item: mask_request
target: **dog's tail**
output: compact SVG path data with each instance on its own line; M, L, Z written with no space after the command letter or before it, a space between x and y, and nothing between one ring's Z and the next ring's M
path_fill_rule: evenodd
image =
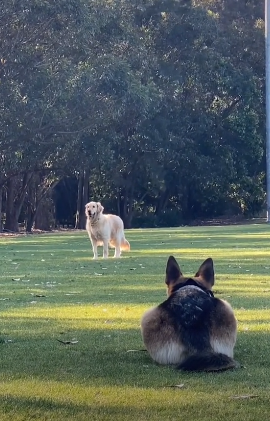
M205 354L195 354L188 357L176 368L187 371L206 371L210 372L217 371L222 371L239 367L239 365L236 361L224 354L220 353L209 352Z
M121 246L120 247L121 251L130 251L130 244L124 237L121 242Z

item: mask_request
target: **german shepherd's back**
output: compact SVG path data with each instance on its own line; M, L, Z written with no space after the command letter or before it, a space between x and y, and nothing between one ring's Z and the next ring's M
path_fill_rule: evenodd
M194 278L184 277L174 257L170 256L168 260L166 271L166 281L168 292L168 299L158 306L147 311L142 318L141 327L144 344L153 360L160 364L173 364L182 370L197 371L219 371L234 368L238 365L233 358L233 351L236 340L237 324L233 311L229 303L223 300L215 298L211 290L214 283L214 270L212 258L207 259L200 267Z

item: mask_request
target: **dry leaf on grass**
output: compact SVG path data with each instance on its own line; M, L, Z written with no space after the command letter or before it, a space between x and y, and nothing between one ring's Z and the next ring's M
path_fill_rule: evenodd
M249 394L251 395L239 395L231 396L232 399L249 399L259 397L259 395Z
M64 345L73 345L78 343L80 341L75 340L71 340L63 341L58 339L56 340Z
M170 385L165 387L176 388L180 388L180 389L184 388L184 384L178 384L174 385Z
M129 350L125 351L127 352L145 352L148 350L144 349L131 349Z

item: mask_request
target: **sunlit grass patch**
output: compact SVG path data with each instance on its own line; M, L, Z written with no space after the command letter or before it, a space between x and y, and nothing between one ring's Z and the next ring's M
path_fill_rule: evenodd
M0 238L0 284L1 288L0 301L1 322L0 335L1 366L0 377L0 419L18 421L36 419L42 421L83 420L182 420L192 421L199 416L202 421L235 419L241 421L268 420L268 401L270 397L269 375L270 277L270 227L266 224L222 227L186 227L163 229L127 230L126 235L131 244L131 253L123 253L123 258L93 261L89 239L84 231ZM170 254L175 255L185 275L194 275L204 258L213 257L216 273L215 296L229 301L235 310L238 323L238 339L234 355L242 366L239 370L217 374L181 373L171 367L156 366L144 350L140 333L140 319L144 311L166 299L165 270L167 259Z

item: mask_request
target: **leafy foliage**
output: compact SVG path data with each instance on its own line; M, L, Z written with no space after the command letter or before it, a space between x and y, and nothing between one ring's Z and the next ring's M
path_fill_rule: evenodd
M0 35L1 52L0 63L0 167L1 171L0 186L5 187L3 191L3 211L11 216L6 221L6 229L17 230L19 214L10 208L15 188L19 199L19 209L23 209L32 196L31 179L44 179L48 194L63 177L84 177L83 183L78 182L78 187L89 184L91 197L102 199L108 206L121 214L127 226L131 226L133 221L152 219L154 224L176 224L199 217L209 217L226 213L247 213L260 212L264 204L264 65L263 6L254 0L245 1L245 8L240 1L193 0L150 0L131 3L127 1L77 0L42 2L38 0L28 0L24 2L2 0ZM77 214L83 218L83 206L89 194L86 188L84 194L78 191ZM41 185L36 197L43 196L45 185ZM257 206L250 205L250 196L253 201Z

